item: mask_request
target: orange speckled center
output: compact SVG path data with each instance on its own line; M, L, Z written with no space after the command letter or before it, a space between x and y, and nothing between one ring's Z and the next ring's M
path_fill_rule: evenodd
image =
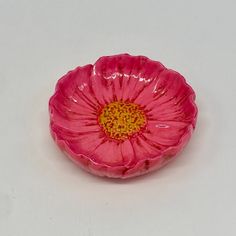
M124 140L130 137L141 130L146 124L146 116L144 112L140 107L139 105L133 103L129 103L121 101L116 101L108 104L103 108L100 114L98 119L99 123L108 137L118 140Z

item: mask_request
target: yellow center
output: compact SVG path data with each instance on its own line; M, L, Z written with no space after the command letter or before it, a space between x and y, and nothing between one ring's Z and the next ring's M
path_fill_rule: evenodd
M111 103L110 103L103 108L99 116L98 120L104 131L109 137L121 141L126 139L138 132L140 131L140 129L144 127L146 123L146 117L144 113L141 109L139 105L132 103L128 103L120 101L116 101Z

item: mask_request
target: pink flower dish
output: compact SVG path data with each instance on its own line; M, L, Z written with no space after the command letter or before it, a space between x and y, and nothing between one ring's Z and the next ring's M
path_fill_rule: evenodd
M49 105L51 134L57 144L73 161L84 169L96 175L123 179L140 175L162 167L175 157L183 148L189 140L195 127L197 116L197 108L195 102L195 94L193 90L186 82L183 76L176 72L167 68L160 63L143 56L132 56L128 54L105 56L98 59L94 65L79 66L62 77L57 83L54 95L50 98Z

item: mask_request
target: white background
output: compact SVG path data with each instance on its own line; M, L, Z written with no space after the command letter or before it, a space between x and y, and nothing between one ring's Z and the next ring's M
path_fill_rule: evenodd
M236 123L236 4L235 0L161 1L130 1L126 0L112 1L81 1L19 0L0 0L0 191L0 236L116 236L125 235L144 236L197 236L201 235L236 236L236 147L235 143ZM53 93L57 79L69 70L77 66L95 62L98 57L125 52L135 55L144 55L159 61L183 74L196 91L199 114L196 130L189 144L181 155L177 159L161 170L152 174L126 181L114 181L95 177L79 169L60 152L50 137L48 127L48 99Z

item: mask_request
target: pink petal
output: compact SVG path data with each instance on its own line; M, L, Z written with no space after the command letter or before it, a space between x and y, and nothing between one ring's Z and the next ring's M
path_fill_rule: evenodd
M78 135L84 132L92 132L100 130L97 121L97 114L99 107L98 102L94 98L89 91L90 76L92 67L93 66L89 65L84 67L79 67L69 73L61 78L58 83L56 88L56 92L52 98L50 99L49 106L51 121L53 123L53 127L58 127L59 131L63 129L68 134L69 131L72 136L76 134Z
M153 121L157 120L158 121L176 121L185 122L193 125L194 127L197 111L195 104L192 103L192 100L187 100L186 98L186 100L181 103L183 104L174 104L176 103L170 101L162 104L158 105L158 102L154 108L148 111L148 119Z
M124 161L123 156L121 152L120 144L116 142L108 140L106 140L100 145L96 148L91 156L95 161L99 163L103 163L109 165L122 165Z
M184 78L178 73L172 70L167 69L162 71L159 75L143 92L139 94L138 98L135 101L137 102L142 101L149 107L147 108L151 109L158 104L156 103L161 104L170 101L174 101L175 103L179 102L179 100L186 98L190 97L189 96L194 94L194 92L191 88L191 87L187 85Z
M151 121L150 123L149 121L146 130L143 134L147 139L148 140L160 146L161 149L164 150L171 146L179 145L178 144L182 136L187 132L189 128L189 124L184 122L172 121L162 121L164 122L158 121Z
M91 158L91 157L97 148L104 143L104 138L102 134L98 132L90 132L92 133L88 133L77 135L74 140L68 140L68 138L64 139L67 141L68 141L67 144L70 149L71 150L75 153L77 154L81 154L89 158ZM64 136L65 138L65 135Z
M99 104L91 90L91 79L90 79L92 71L93 66L89 64L89 65L82 67L78 67L74 70L69 72L58 81L56 88L56 92L68 99L72 104L77 105L80 107L88 107L96 109L99 108Z
M115 142L111 140L106 140L106 141L96 148L91 157L99 163L104 163L110 166L114 166L113 165L117 166L121 165L122 166L128 165L133 159L134 161L134 154L133 149L129 141L129 140L124 141L123 143Z
M145 159L149 159L156 158L160 155L161 155L160 146L155 144L155 143L148 140L144 137L142 136L140 136L138 137L132 141L133 148L135 155L135 163L141 160Z
M54 121L51 122L52 125L55 126L62 128L71 132L77 133L92 132L101 130L100 126L98 125L96 120L89 120L83 119L69 120L64 118L63 116L64 115L57 112L59 111L55 110L53 111Z
M137 162L132 168L126 169L127 170L122 172L123 175L122 178L128 178L137 176L142 175L144 174L160 168L165 164L165 163L163 158L154 158L152 159L148 159Z
M61 93L57 92L51 100L50 112L56 115L56 114L62 116L66 121L71 120L85 119L89 120L98 118L97 117L97 109L89 104L89 102L86 102L81 99L77 98L76 101L74 97L69 97L71 98L66 97Z
M122 157L124 161L124 165L128 165L135 159L135 155L134 150L132 144L130 140L126 140L120 144L121 151Z
M51 130L56 134L57 138L58 139L68 141L76 141L80 140L83 135L88 135L99 134L99 137L102 137L103 135L100 128L97 124L85 124L77 121L77 122L73 124L72 122L71 127L64 122L62 124L58 122L59 123L51 122L50 124Z
M105 104L114 100L134 100L137 95L155 78L159 75L159 73L165 69L165 68L161 63L149 60L147 57L139 56L133 57L127 54L123 54L118 56L102 57L95 63L92 76L92 87L95 94L101 104Z
M161 120L163 121L168 120L188 122L192 123L194 126L194 122L197 112L196 105L194 104L195 94L189 85L187 85L184 78L178 73L174 71L170 70L164 70L160 75L155 83L154 87L149 86L149 90L145 90L145 93L138 99L140 99L147 104L145 108L150 119L153 120Z

